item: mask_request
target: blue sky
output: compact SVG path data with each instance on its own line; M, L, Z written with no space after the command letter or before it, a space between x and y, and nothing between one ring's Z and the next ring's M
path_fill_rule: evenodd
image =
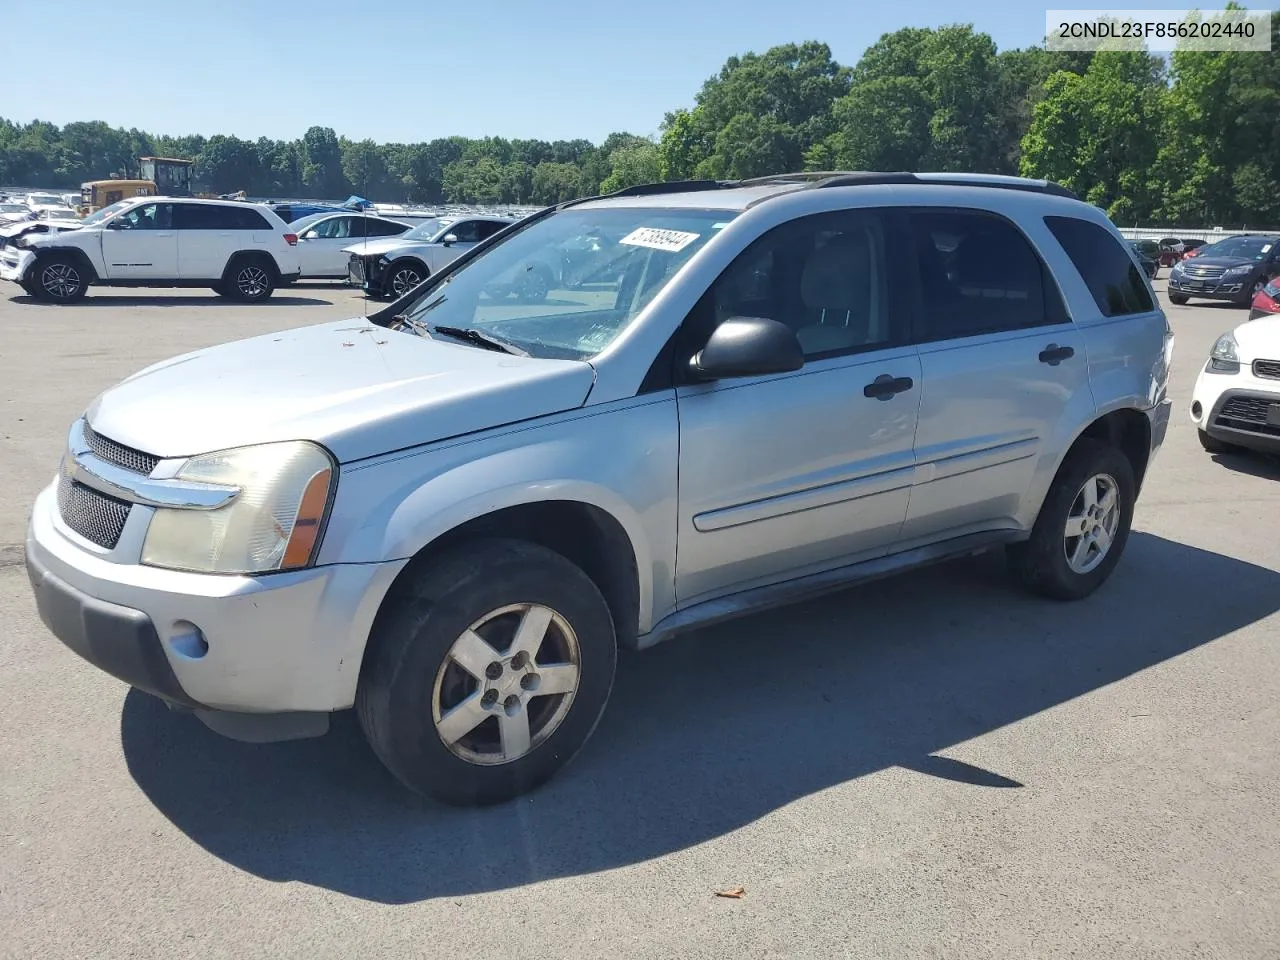
M731 55L791 41L824 40L840 62L851 64L881 35L902 27L971 22L1004 49L1042 40L1046 6L1013 0L926 0L909 4L850 0L644 0L634 3L575 0L187 0L0 0L5 90L0 116L22 121L102 120L155 133L295 137L318 123L354 139L415 142L447 135L601 139L613 130L655 134L666 110L691 103L698 88ZM1126 0L1125 9L1182 7L1171 0L1149 4Z

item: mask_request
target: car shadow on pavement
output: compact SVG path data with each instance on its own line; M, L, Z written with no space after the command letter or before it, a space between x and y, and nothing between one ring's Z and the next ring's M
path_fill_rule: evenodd
M1265 479L1280 480L1280 455L1251 451L1241 450L1211 455L1213 462L1234 472Z
M604 719L581 755L548 786L515 802L483 809L452 809L420 799L397 786L365 746L351 712L339 715L324 739L254 746L223 739L143 693L129 692L120 718L124 757L135 781L160 812L197 844L240 869L274 881L299 881L376 902L401 903L509 888L550 878L585 874L647 861L727 834L805 795L894 765L960 782L975 790L1021 787L1017 766L989 771L936 754L1207 644L1280 609L1280 575L1272 570L1136 531L1111 582L1086 602L1061 604L1025 596L1007 581L998 553L937 567L699 632L621 660L615 692Z
M205 297L154 296L150 297L88 296L73 303L47 303L25 295L10 298L13 302L56 310L72 310L85 307L128 307L132 306L147 307L205 307L220 306L224 307L332 305L332 301L308 297L278 295L253 303L241 303L213 294Z

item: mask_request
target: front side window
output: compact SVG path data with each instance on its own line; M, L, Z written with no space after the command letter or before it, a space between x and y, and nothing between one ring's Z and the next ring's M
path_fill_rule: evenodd
M350 237L351 233L350 227L352 218L345 216L328 218L316 224L311 228L317 238L326 239L344 239Z
M719 276L691 319L688 347L698 349L718 324L733 317L763 317L781 322L795 331L807 360L888 345L899 338L891 320L887 232L881 216L874 211L842 211L804 217L776 227L754 242Z
M137 206L115 218L113 225L121 229L136 230L167 230L172 228L172 205L165 203L148 203Z
M460 243L475 243L483 239L482 232L485 222L472 220L466 220L455 223L448 233L456 237L456 241Z
M1075 217L1045 216L1045 223L1060 243L1087 286L1098 308L1104 316L1110 317L1151 312L1155 307L1148 286L1137 266L1110 232L1097 224Z
M691 209L608 208L594 209L579 207L555 213L529 225L466 264L437 286L424 293L406 312L410 319L428 324L477 329L511 342L535 356L586 360L605 349L681 269L688 260L737 215L736 211Z

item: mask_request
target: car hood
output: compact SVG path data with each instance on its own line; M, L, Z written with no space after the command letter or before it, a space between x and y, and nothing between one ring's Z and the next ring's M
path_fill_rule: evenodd
M526 358L383 328L362 318L293 329L201 350L150 366L102 393L85 412L92 428L110 439L160 457L178 457L251 444L300 439L323 443L341 463L578 407L584 403L594 381L594 370L587 362Z
M1280 314L1258 318L1236 327L1233 333L1238 345L1241 361L1248 363L1255 359L1280 359Z
M1197 266L1220 267L1227 268L1246 265L1253 266L1262 264L1252 258L1228 256L1211 256L1199 255L1186 261Z
M434 245L423 241L405 240L395 237L368 241L343 248L343 253L359 253L363 255L380 255L396 250L401 250L412 247L430 247Z

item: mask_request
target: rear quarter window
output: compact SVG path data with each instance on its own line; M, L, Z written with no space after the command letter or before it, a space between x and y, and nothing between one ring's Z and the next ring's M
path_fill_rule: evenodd
M1061 245L1086 284L1100 312L1107 317L1112 317L1151 312L1155 307L1148 286L1133 259L1111 233L1097 224L1076 217L1053 216L1044 218L1046 225Z

